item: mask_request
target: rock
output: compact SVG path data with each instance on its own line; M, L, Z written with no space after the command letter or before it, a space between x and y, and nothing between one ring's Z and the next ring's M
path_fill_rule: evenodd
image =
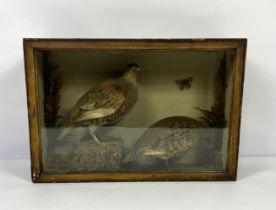
M80 172L103 171L119 171L121 166L123 154L123 142L120 138L119 140L113 140L103 141L99 144L93 141L84 141L80 142L77 148L73 153L72 157L72 170L75 171Z

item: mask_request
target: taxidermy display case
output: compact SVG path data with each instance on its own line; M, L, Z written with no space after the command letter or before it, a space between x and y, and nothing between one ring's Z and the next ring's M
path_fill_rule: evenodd
M143 39L139 40L101 39L24 39L24 48L30 136L32 171L32 182L68 182L91 181L122 181L235 180L237 171L240 123L246 48L246 39Z

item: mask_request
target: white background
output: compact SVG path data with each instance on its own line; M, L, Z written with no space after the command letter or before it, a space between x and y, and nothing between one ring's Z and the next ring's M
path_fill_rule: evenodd
M22 41L22 37L65 38L201 38L224 38L243 37L248 38L248 48L241 133L241 155L276 155L276 150L275 140L276 136L276 73L275 64L276 34L276 0L229 0L225 1L215 0L179 0L153 1L147 0L127 1L95 0L91 1L63 0L0 0L0 132L0 158L25 158L29 156L29 146L25 86Z
M247 156L276 155L276 130L275 126L276 116L276 71L275 67L276 33L276 0L268 0L158 0L74 0L0 0L0 159L19 158L29 158L29 150L27 113L22 42L22 37L67 38L202 38L226 38L243 37L248 38L248 48L241 133L241 156ZM28 160L0 160L0 197L1 209L58 209L183 209L224 209L251 210L268 209L275 210L276 168L276 158L242 157L240 161L240 168L237 182L204 182L176 182L133 183L47 184L36 185L30 182L30 164Z

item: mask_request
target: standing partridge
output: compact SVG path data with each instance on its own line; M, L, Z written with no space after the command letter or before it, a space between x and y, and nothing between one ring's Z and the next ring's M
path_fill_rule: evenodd
M180 156L190 149L198 145L201 136L200 132L200 128L202 128L202 123L195 119L183 116L171 116L163 119L151 125L139 139L136 143L133 151L129 154L128 154L124 160L125 163L137 160L140 157L145 156L149 156L157 158L164 160L168 169L170 169L168 160L171 158Z
M137 91L137 73L140 69L139 65L133 64L129 64L126 70L121 77L115 79L111 79L104 82L96 86L84 94L73 107L64 123L64 127L65 127L58 137L58 140L63 140L69 134L71 129L77 127L88 127L89 132L93 138L97 143L101 143L97 135L97 131L100 126L111 125L117 122L126 116L128 112L134 105L137 99L138 94Z

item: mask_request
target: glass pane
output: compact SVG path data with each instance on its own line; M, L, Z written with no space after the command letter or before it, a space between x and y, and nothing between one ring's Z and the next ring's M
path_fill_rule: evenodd
M36 66L38 70L39 92L40 125L43 168L44 173L82 173L97 171L137 171L141 172L162 171L197 171L224 170L227 156L229 120L232 89L232 72L236 54L230 51L200 52L184 51L87 51L68 51L56 50L54 51L36 51Z

